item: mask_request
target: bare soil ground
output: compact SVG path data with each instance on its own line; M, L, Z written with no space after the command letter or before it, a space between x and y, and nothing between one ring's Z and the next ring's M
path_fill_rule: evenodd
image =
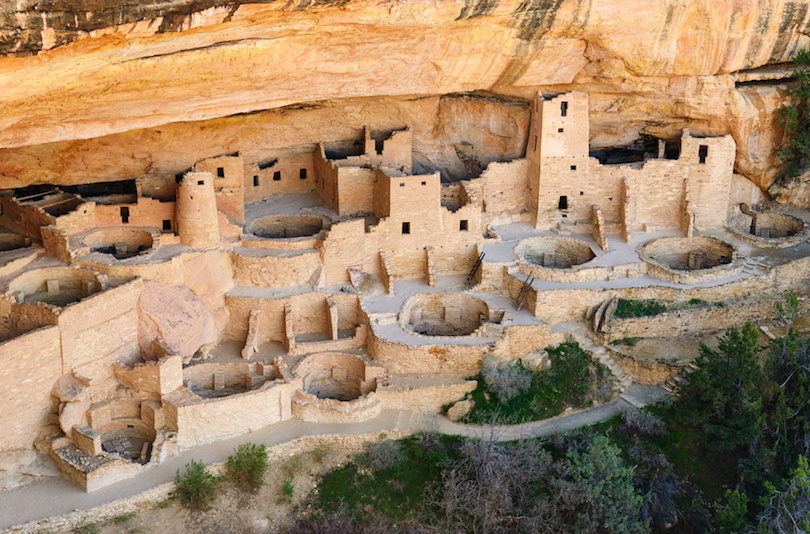
M274 532L284 523L295 508L300 507L315 487L320 474L344 464L354 451L323 448L311 452L298 454L285 460L271 460L264 478L265 484L255 493L245 493L227 482L222 482L216 499L205 510L189 510L176 500L167 501L133 515L122 516L98 525L78 525L72 530L60 531L60 533L99 534L252 534ZM286 480L291 480L294 488L291 499L282 489Z

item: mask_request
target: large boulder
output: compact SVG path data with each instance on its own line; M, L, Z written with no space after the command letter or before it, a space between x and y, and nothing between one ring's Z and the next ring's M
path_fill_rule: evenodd
M59 425L65 435L70 436L72 432L72 428L77 425L82 426L87 425L87 412L90 407L90 398L89 391L86 385L79 380L72 374L66 374L57 380L53 387L51 394L59 403L58 414L59 412Z
M139 319L139 342L143 358L149 360L156 360L167 352L181 356L185 360L191 357L202 347L217 342L217 330L213 316L203 304L189 289L182 287L167 287L153 281L145 281L138 305Z

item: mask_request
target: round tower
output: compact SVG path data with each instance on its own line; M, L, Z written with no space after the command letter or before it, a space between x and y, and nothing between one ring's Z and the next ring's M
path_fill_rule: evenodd
M198 249L211 247L217 245L220 240L218 214L214 186L214 178L211 172L186 172L177 187L176 206L176 221L177 233L182 244Z

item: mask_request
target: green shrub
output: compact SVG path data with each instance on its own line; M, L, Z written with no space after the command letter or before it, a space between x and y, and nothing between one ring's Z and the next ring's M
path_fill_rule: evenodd
M182 504L190 508L201 508L208 503L214 500L218 485L218 478L212 474L203 463L192 460L187 466L184 474L181 478L179 470L176 475L175 482L177 486L176 493Z
M293 480L290 478L286 478L283 482L281 487L282 493L277 502L280 504L287 503L291 502L294 495L295 487Z
M264 445L260 445L250 443L239 446L236 450L236 454L228 458L225 468L227 478L240 489L244 490L254 491L264 484L263 478L268 466L268 457L266 449Z
M615 346L620 345L625 345L634 347L638 344L639 338L633 337L627 337L615 340L611 344Z
M622 318L649 316L656 315L666 310L666 306L655 300L630 300L620 299L615 312L615 316Z

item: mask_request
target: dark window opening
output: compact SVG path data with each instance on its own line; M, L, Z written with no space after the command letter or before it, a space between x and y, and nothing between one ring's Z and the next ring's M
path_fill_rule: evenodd
M280 181L281 179L281 172L279 171L275 171L273 175L273 181Z
M558 131L558 133L563 133L564 131L564 129L563 128L559 128Z
M220 178L224 178L225 176L224 168L222 167L218 167L217 170L217 177Z
M402 234L410 234L410 223L408 222L403 222L402 225Z
M169 231L172 229L171 224L171 220L163 220L162 223L162 227L164 231Z
M467 231L468 229L468 220L460 220L460 224L459 229L461 231Z
M305 169L300 169L299 173L299 177L301 180L305 180L307 177L307 169L303 168Z
M576 165L571 165L570 168L571 171L576 171L577 168Z
M201 186L205 184L205 181L204 180L200 180L196 183Z
M130 215L129 211L129 207L121 207L120 209L120 213L122 221L122 223L128 223L129 221L129 215Z
M568 208L568 200L567 196L561 196L559 197L558 208L560 210L567 210Z
M398 184L401 186L399 187L403 187L406 185L403 183Z
M580 191L580 196L583 196L584 194L584 192L582 191Z
M129 429L133 429L135 428L134 425L127 425L128 430Z
M680 139L665 141L665 146L664 155L665 159L673 160L677 160L679 158L681 149L681 141Z
M568 107L568 103L567 101L563 101L562 103L561 101L561 117L566 117L567 115Z
M277 158L267 162L258 164L257 166L259 170L263 170L271 167L275 165L278 161L278 159Z
M705 164L708 154L708 146L706 145L700 145L699 148L699 163L701 164Z
M423 180L421 183L422 186L425 186L426 184L425 180L424 182Z
M259 177L258 175L254 175L253 178L253 186L255 187L259 186Z

